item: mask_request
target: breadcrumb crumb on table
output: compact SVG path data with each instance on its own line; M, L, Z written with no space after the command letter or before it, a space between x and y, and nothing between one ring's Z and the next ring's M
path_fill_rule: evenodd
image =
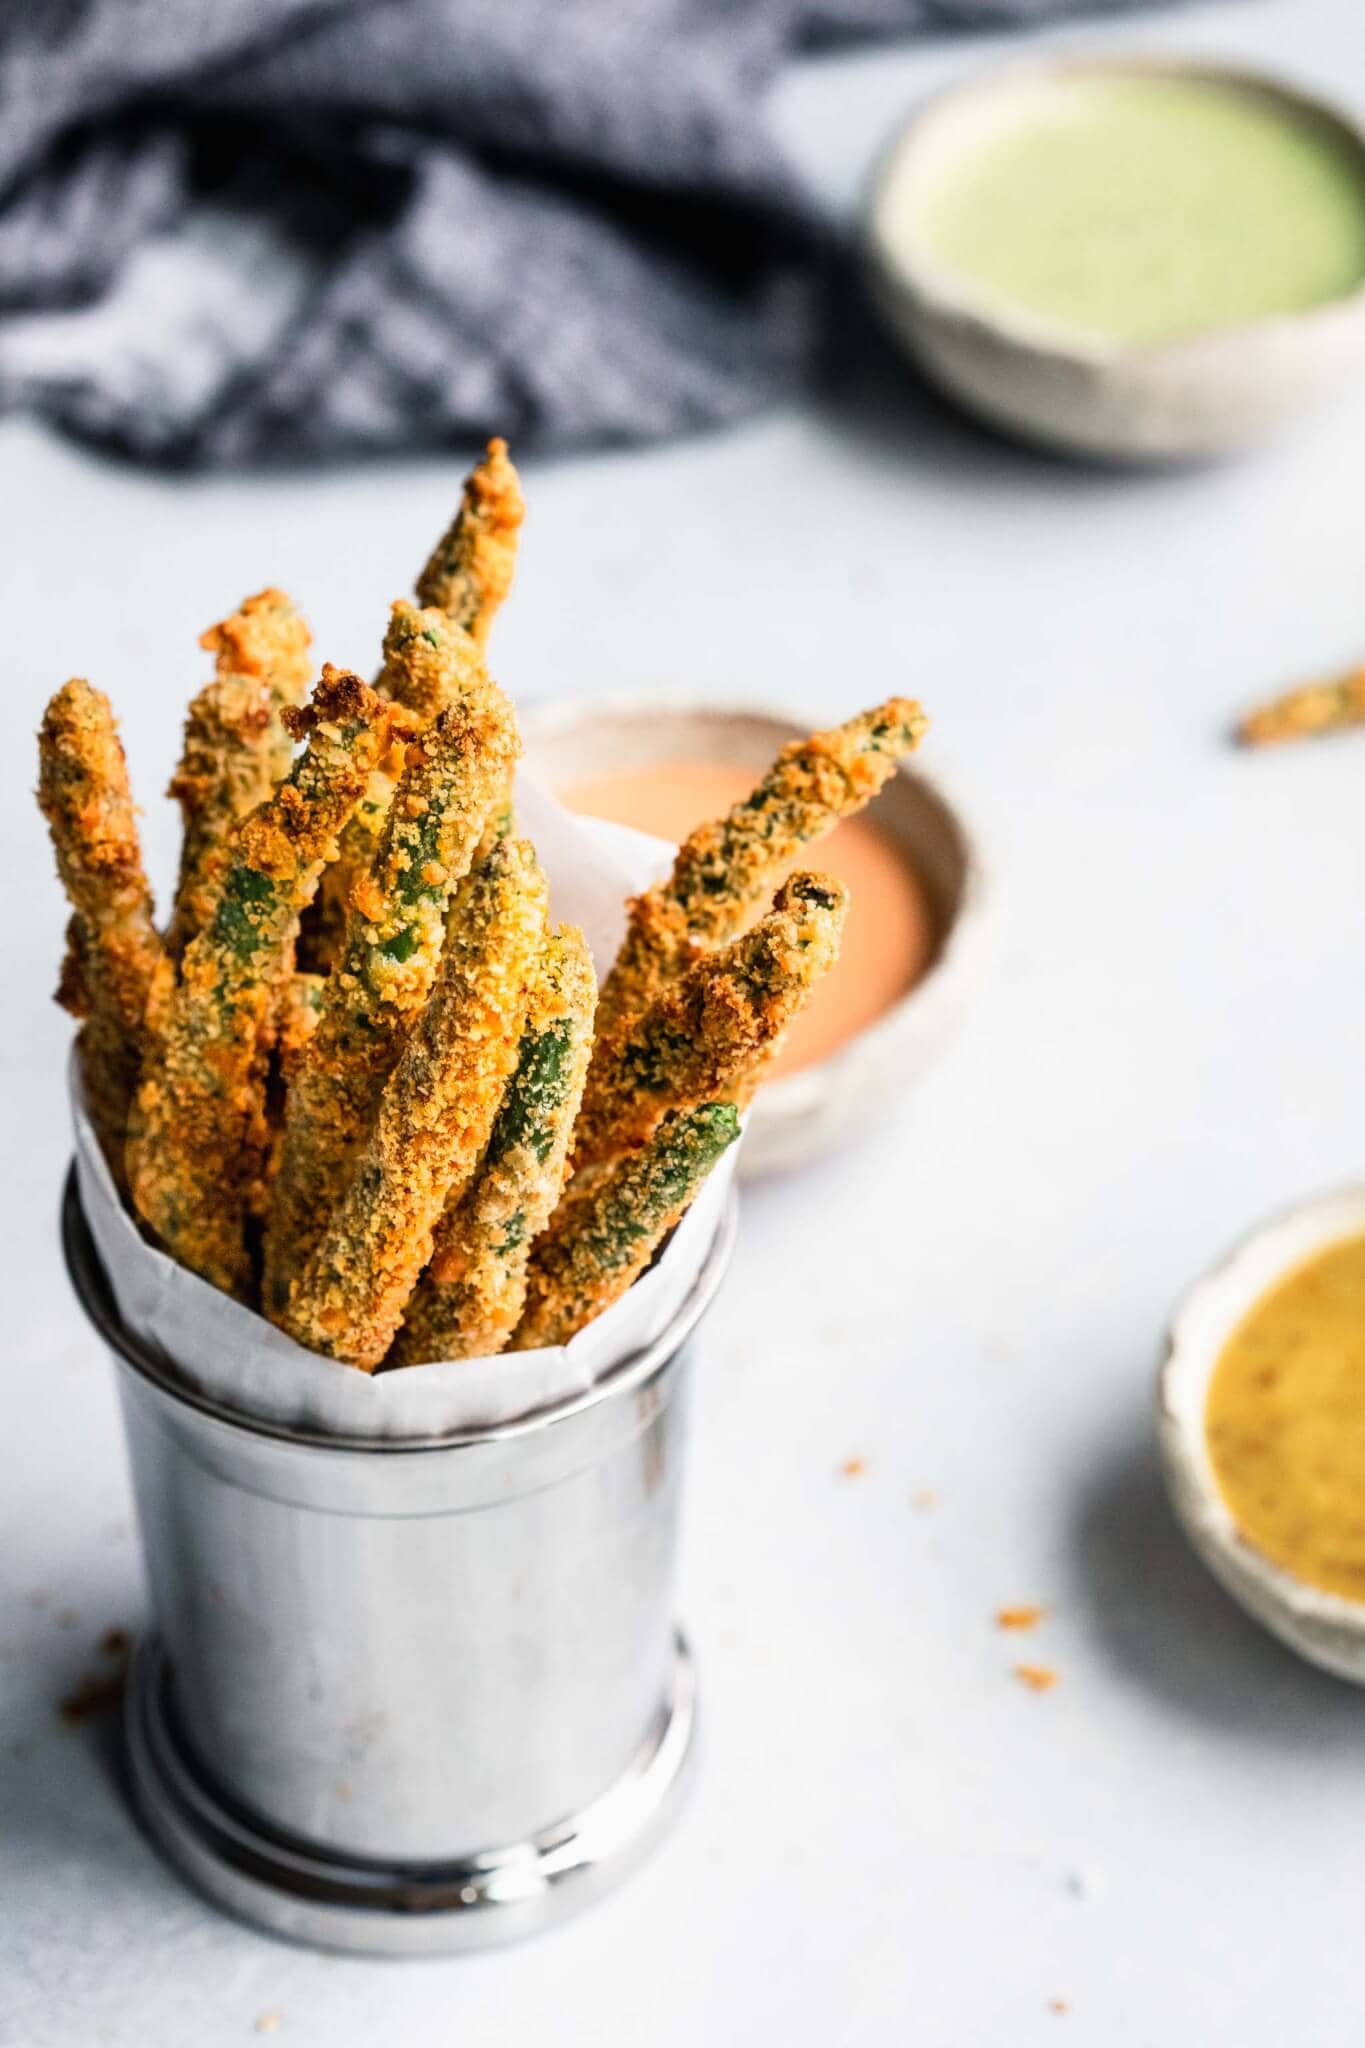
M846 1479L853 1479L863 1476L867 1469L867 1461L860 1455L854 1455L844 1459L839 1468L840 1476Z
M1057 1671L1051 1667L1040 1665L1021 1663L1013 1666L1013 1674L1020 1683L1035 1693L1044 1693L1053 1689L1058 1682L1059 1676Z
M1043 1605L1034 1603L1020 1603L1001 1607L995 1613L995 1623L999 1629L1007 1631L1028 1631L1034 1629L1046 1616L1047 1610Z

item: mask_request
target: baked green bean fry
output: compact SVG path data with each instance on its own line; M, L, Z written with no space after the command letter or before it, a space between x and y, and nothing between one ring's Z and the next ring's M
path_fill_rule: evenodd
M463 1196L445 1209L435 1235L432 1258L409 1303L389 1363L395 1365L490 1355L502 1350L522 1311L529 1246L544 1228L564 1186L569 1143L590 1053L596 979L585 941L577 928L564 928L548 938L536 964L516 1069L508 1084L477 1177Z
M200 644L216 656L216 675L192 701L186 720L182 756L167 793L179 800L184 824L179 879L166 945L175 959L210 919L227 857L227 842L233 825L264 801L292 763L292 743L283 723L283 712L302 701L310 674L308 629L284 593L272 588L246 600L236 614L203 634Z
M696 960L635 1023L603 1068L575 1129L573 1151L576 1174L645 1143L666 1112L710 1100L736 1100L751 1093L760 1069L776 1051L787 1028L837 954L847 903L847 889L831 878L803 873L791 876L779 891L771 911L744 935Z
M1329 680L1301 686L1243 716L1237 734L1243 745L1262 746L1313 737L1365 725L1365 666Z
M270 587L245 600L239 610L201 635L200 645L216 657L217 673L256 676L266 681L269 697L270 719L267 734L268 767L272 785L287 776L294 759L294 742L283 715L304 700L312 674L310 630L286 593Z
M153 1232L179 1261L227 1291L246 1294L251 1277L243 1221L256 1199L267 1150L263 1027L291 969L297 920L376 760L404 715L354 676L326 667L308 709L286 714L296 736L307 735L308 745L274 795L234 829L231 854L210 924L186 947L179 985L168 1001L162 1035L139 1090L128 1154L134 1204Z
M275 1047L286 1083L293 1078L318 1027L322 1014L327 977L305 972L294 972L286 983L280 1008L279 1027Z
M356 1154L368 1137L381 1091L436 978L451 893L471 867L488 812L511 770L518 744L512 707L480 667L463 704L452 704L413 748L392 800L372 872L354 884L343 945L323 992L321 1019L293 1073L287 1104L284 1138L265 1240L265 1296L268 1313L284 1310L292 1280L300 1273L325 1230Z
M649 1261L660 1242L681 1217L715 1163L739 1134L739 1114L732 1103L708 1103L666 1116L644 1148L619 1161L577 1193L572 1184L530 1256L526 1310L513 1338L514 1350L562 1344L624 1294Z
M494 438L466 481L456 518L435 548L416 583L416 592L424 605L436 607L469 632L481 648L486 644L494 615L509 592L514 572L518 535L525 509L518 477L503 440Z
M452 906L437 982L381 1094L373 1125L339 1206L277 1320L300 1344L372 1371L392 1343L410 1294L431 1253L434 1231L448 1200L469 1184L484 1150L505 1088L516 1062L534 961L544 939L547 890L532 848L523 840L506 840L464 882Z
M83 1018L79 1052L91 1116L114 1173L122 1180L124 1135L145 1041L148 998L164 951L153 921L152 898L143 867L125 759L108 699L83 679L72 679L56 692L46 710L40 732L39 802L50 829L59 874L73 909L60 997Z
M428 728L445 708L485 699L490 685L480 650L468 633L436 609L423 609L404 599L393 604L383 647L383 661L375 687L412 712L419 732ZM338 857L324 873L310 922L307 949L310 964L329 967L338 959L344 943L351 894L358 879L369 873L376 859L402 761L396 758L377 769L341 840Z
M864 806L892 774L898 761L916 747L928 724L917 702L896 697L842 725L786 747L758 786L723 819L696 829L679 849L670 878L632 901L626 937L599 997L596 1050L586 1100L594 1105L600 1074L630 1021L644 1012L700 945L723 943L743 929L800 849Z

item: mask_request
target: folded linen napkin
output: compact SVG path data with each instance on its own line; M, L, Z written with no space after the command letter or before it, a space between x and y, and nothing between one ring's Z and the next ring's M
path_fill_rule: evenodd
M1076 0L67 0L0 10L0 411L24 409L136 457L204 466L461 444L494 427L524 446L645 438L740 417L789 387L810 355L820 218L764 124L761 95L786 55L813 38L1030 22L1070 10Z

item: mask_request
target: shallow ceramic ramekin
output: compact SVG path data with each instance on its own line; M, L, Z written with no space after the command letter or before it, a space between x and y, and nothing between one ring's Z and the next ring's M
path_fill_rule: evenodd
M992 423L1050 446L1093 457L1143 462L1178 461L1228 452L1261 437L1365 365L1365 288L1315 308L1157 345L1137 346L1086 338L1006 305L916 247L904 224L916 191L962 146L1062 80L1143 75L1220 83L1325 125L1358 156L1365 185L1365 131L1350 114L1295 86L1239 67L1162 57L1096 58L1017 64L930 100L894 137L875 172L865 205L862 240L870 290L892 331L941 388Z
M1358 1684L1365 1684L1365 1605L1312 1587L1263 1555L1241 1534L1217 1484L1207 1444L1205 1417L1210 1380L1227 1339L1256 1302L1290 1271L1335 1241L1365 1232L1365 1185L1305 1201L1259 1227L1188 1292L1174 1317L1157 1381L1159 1440L1168 1486L1176 1514L1197 1553L1230 1593L1253 1616L1306 1659Z
M916 763L902 763L867 813L903 851L927 893L939 935L931 965L918 983L880 1018L822 1062L765 1085L754 1102L741 1156L741 1174L747 1178L803 1165L827 1150L908 1089L952 1033L979 974L987 937L985 876L974 836L942 786ZM659 697L601 697L527 707L519 713L528 766L552 788L675 760L722 760L761 775L782 746L807 734L810 724L779 711Z

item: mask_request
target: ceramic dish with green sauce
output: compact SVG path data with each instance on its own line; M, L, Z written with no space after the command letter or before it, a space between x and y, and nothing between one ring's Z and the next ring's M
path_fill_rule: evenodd
M1365 359L1365 139L1351 118L1273 80L1218 67L1136 60L1062 63L1011 70L948 94L917 116L892 146L875 180L868 211L867 250L873 287L892 325L938 382L992 420L1061 446L1104 456L1175 458L1232 448L1271 426Z

